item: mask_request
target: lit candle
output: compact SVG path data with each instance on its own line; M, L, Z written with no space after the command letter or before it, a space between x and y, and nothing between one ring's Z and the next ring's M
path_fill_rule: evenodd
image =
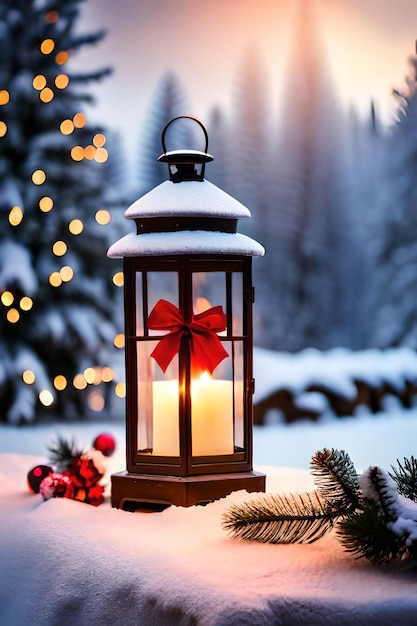
M214 380L207 374L191 382L191 402L192 450L193 456L201 456L227 454L232 454L234 450L233 421L233 386L231 381L221 380ZM179 456L179 389L178 382L174 380L153 382L153 454L164 456Z

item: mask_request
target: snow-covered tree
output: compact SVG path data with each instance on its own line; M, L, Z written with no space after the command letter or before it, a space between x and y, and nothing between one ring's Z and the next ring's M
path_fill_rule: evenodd
M0 420L22 423L34 420L39 411L50 406L61 416L79 415L86 409L88 397L93 408L100 408L101 400L84 389L91 382L101 380L102 367L108 365L116 331L113 321L113 298L116 290L112 282L115 267L106 257L106 249L115 236L106 225L111 218L107 183L109 163L105 136L102 129L88 125L85 110L92 99L88 85L108 76L109 68L89 73L71 72L71 56L76 55L83 46L97 44L105 33L77 34L75 28L81 0L0 0L0 202ZM107 368L104 379L111 380L111 372Z
M173 118L182 115L189 115L186 94L179 80L174 72L169 71L162 78L158 84L152 99L146 122L140 136L139 149L139 164L138 183L135 197L143 194L166 180L168 175L166 167L157 162L157 158L162 154L161 133L165 125ZM192 128L186 121L180 121L169 126L166 136L167 150L190 147Z
M343 119L326 64L312 3L298 3L298 13L295 17L292 46L288 58L288 70L276 154L273 160L275 189L267 206L266 229L264 241L268 257L267 268L271 289L263 325L269 345L282 350L297 351L307 346L324 349L337 345L346 345L345 330L349 324L350 306L349 293L352 281L350 273L350 257L354 254L349 217L346 211L343 178L345 163L345 149L343 135Z
M380 313L377 322L376 342L383 347L389 346L406 345L417 348L417 307L416 303L417 275L417 55L410 58L411 72L407 79L405 88L394 92L398 100L397 118L387 142L389 158L387 173L387 193L384 204L385 212L383 216L386 227L385 243L381 256L381 291L384 297L380 302Z

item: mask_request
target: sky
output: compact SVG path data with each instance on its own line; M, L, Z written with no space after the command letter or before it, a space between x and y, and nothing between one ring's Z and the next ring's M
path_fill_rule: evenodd
M91 112L92 118L122 131L128 147L133 151L140 139L157 85L167 71L174 70L190 98L190 113L206 121L210 110L217 104L229 109L237 76L242 67L245 54L256 49L265 67L270 91L270 108L279 107L280 89L290 68L286 64L286 56L294 34L294 17L297 6L303 12L307 3L316 4L325 58L341 100L346 107L355 107L361 114L368 110L372 98L383 121L387 123L392 119L396 101L391 96L392 88L402 88L408 71L408 58L414 52L417 35L417 0L174 0L90 0L82 5L78 29L82 32L103 28L107 29L107 37L93 49L82 48L78 58L73 59L73 65L90 69L106 66L114 67L114 76L105 80L96 91L97 104Z

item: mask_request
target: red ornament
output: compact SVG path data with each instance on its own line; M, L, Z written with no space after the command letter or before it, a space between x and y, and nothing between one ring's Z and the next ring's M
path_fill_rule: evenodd
M50 475L54 471L51 467L47 465L37 465L30 470L27 475L27 481L28 487L30 492L35 494L39 493L40 489L40 485L44 478Z
M96 437L93 443L93 448L101 452L104 456L108 457L112 455L114 451L116 446L114 437L108 433L102 433Z
M71 479L68 475L53 472L43 479L40 485L40 492L45 501L51 498L72 498L73 491L73 487Z

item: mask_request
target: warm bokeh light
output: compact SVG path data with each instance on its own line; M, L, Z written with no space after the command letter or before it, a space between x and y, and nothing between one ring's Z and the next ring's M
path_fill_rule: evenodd
M56 55L55 60L58 66L59 65L63 65L67 62L69 58L69 54L65 51L61 51Z
M84 157L84 149L80 146L74 146L71 150L71 158L75 161L81 161Z
M41 52L45 55L49 54L53 51L55 47L55 43L53 40L48 38L49 39L46 39L41 43L40 48Z
M62 279L60 273L55 271L51 273L48 280L52 287L59 287L62 283Z
M39 97L42 102L47 103L51 101L54 97L54 92L48 87L46 87L40 92Z
M73 120L74 126L77 128L82 128L85 126L86 122L86 118L84 114L82 113L78 113L74 115Z
M98 412L102 411L105 405L105 401L103 396L98 391L94 391L89 395L88 400L88 405L91 410Z
M98 148L95 152L94 158L96 162L101 163L103 163L107 161L108 157L108 153L106 149L104 148Z
M73 385L76 389L81 390L85 389L87 386L87 382L83 374L79 373L74 377L73 381Z
M124 284L124 274L121 270L120 272L115 273L112 280L115 286L122 287Z
M0 91L0 105L6 105L9 101L10 98L9 93L7 90L3 89L1 90Z
M64 256L67 251L67 245L64 241L58 240L60 241L57 241L53 244L52 249L53 253L57 256Z
M57 375L54 379L53 383L55 388L59 391L63 391L67 386L67 379L62 375Z
M96 212L95 217L96 220L98 224L103 225L109 224L111 220L111 216L108 210L102 209L101 209Z
M39 201L39 207L42 212L49 212L53 207L53 201L50 197L46 196L43 196Z
M126 388L125 383L119 382L115 387L115 394L120 398L124 398L126 394Z
M47 407L51 406L54 402L54 398L52 394L49 390L43 389L39 394L39 399L42 404L43 405Z
M12 308L7 311L7 320L11 323L17 323L20 318L20 314L17 309L13 308Z
M40 74L41 75L36 75L33 79L32 84L35 89L40 91L46 87L47 81L45 76Z
M25 311L29 311L33 306L33 301L29 296L25 296L23 297L22 297L19 303L21 310Z
M74 219L69 223L68 228L70 233L74 235L78 235L82 233L84 228L83 222L79 219Z
M109 367L103 367L101 374L101 378L104 383L107 383L112 381L114 377L114 373L112 369Z
M4 306L9 306L14 302L14 298L13 294L9 291L4 291L1 295L0 297L1 301Z
M96 149L93 145L87 145L85 149L84 150L84 155L86 159L91 160L93 159L95 155Z
M31 385L35 382L36 378L35 373L31 370L25 370L22 374L22 378L25 383L26 384Z
M60 270L60 275L63 282L69 282L73 279L74 273L73 269L69 266L63 266Z
M68 85L70 80L67 74L58 74L55 78L55 86L59 89L65 89Z
M66 119L61 122L60 126L60 130L62 134L67 135L71 134L74 130L74 126L73 121L69 119Z
M7 124L3 121L0 120L0 137L3 137L7 132Z
M102 134L101 133L97 133L93 138L93 143L96 148L100 148L103 147L106 141L106 137Z
M88 367L90 368L86 368L83 373L84 375L84 377L88 384L93 384L96 378L96 372L94 368L92 367Z
M38 169L33 172L32 177L32 182L36 185L40 185L44 183L46 179L46 175L44 171L42 169Z
M124 348L125 344L125 337L123 333L118 333L114 339L114 346L117 348Z
M16 226L20 224L23 218L23 212L21 208L17 206L15 206L10 210L9 215L9 222L12 226Z
M46 13L44 18L47 23L52 24L56 23L58 20L58 12L54 10L51 10Z

